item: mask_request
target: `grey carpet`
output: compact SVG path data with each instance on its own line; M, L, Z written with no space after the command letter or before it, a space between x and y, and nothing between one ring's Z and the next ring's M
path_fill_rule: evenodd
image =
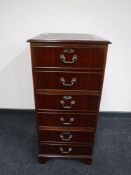
M35 120L34 113L29 111L22 112L16 111L4 111L0 111L0 175L131 175L131 116L123 114L102 114L100 119L97 131L94 152L94 160L92 166L87 166L78 160L72 160L56 159L48 161L46 164L39 164L37 161L37 140Z

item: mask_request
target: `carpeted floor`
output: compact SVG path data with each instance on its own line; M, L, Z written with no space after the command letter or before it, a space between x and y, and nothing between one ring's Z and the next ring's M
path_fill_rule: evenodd
M130 114L103 113L102 112L97 131L95 146L94 151L94 160L92 166L87 166L78 160L72 160L56 159L48 161L46 164L39 164L37 161L37 140L35 120L34 113L30 111L10 111L1 110L0 113L0 175L131 175L131 118Z

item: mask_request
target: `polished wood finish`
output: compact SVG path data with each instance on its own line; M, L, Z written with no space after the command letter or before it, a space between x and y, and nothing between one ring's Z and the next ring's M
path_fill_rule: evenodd
M60 128L59 131L46 130L46 129L44 130L40 130L39 133L39 137L40 141L49 142L69 142L67 143L73 142L80 143L84 143L88 144L89 143L93 143L94 139L94 132L80 131L71 131L73 130L67 131L69 130L60 131Z
M36 94L51 95L52 95L52 94L65 96L65 95L69 96L70 95L75 95L80 96L78 95L83 95L86 96L84 95L91 96L100 96L100 92L98 91L94 91L80 90L65 90L51 89L35 89L35 94Z
M60 155L46 154L38 154L38 159L39 163L47 163L45 162L49 159L59 158L70 159L68 158L73 159L78 159L82 161L84 163L88 165L91 165L92 163L92 156L84 155Z
M68 128L73 127L94 127L95 125L96 118L96 114L92 113L74 113L68 112L70 113L60 112L38 112L38 125L41 126L45 126L54 127L52 126L61 127L70 127Z
M46 46L39 46L39 44L36 48L36 46L33 47L32 45L33 62L33 66L38 67L72 67L72 66L76 68L84 67L85 68L102 68L104 64L104 51L105 47L104 45L100 47L101 46L95 46L83 47L79 48L77 47L73 47L74 51L74 53L68 54L63 51L68 47L59 47L54 46L50 47ZM74 62L74 64L64 64L62 60L60 60L60 56L63 55L65 56L65 60L71 62L74 55L77 55L77 61ZM72 48L70 45L69 48L71 47Z
M92 155L92 145L88 145L74 144L56 144L52 143L50 144L40 143L39 145L39 149L41 154L45 154L60 155L62 156L67 155L73 156L74 155Z
M82 110L95 111L93 112L97 111L99 97L95 96L77 95L70 95L66 96L60 95L49 95L41 94L37 94L35 95L36 99L36 107L39 109L43 109L66 110L78 110L78 111ZM72 99L64 99L64 97L70 98ZM74 101L75 104L70 104ZM50 102L52 101L53 103ZM63 100L63 105L62 103Z
M54 71L38 71L34 73L34 74L36 89L56 89L73 90L91 90L95 91L95 90L99 91L100 89L101 73L97 72L81 72L63 71L56 72ZM86 78L86 82L85 80ZM48 81L49 80L51 81Z
M55 127L57 126L51 127L44 126L40 126L38 127L39 131L43 131L47 130L48 131L49 130L54 132L59 130L59 131L63 132L61 131L67 132L65 131L70 131L77 132L75 131L89 132L94 132L95 130L95 128L93 127L77 127L79 128L75 127L69 127L71 128L67 127Z
M45 163L50 158L68 158L79 159L88 164L92 164L92 159L93 147L95 139L95 135L99 114L99 109L106 62L107 51L108 45L110 42L94 35L84 34L42 34L29 40L31 48L32 68L34 87L35 104L36 110L39 148L38 159L40 163Z
M104 44L111 44L111 42L100 37L96 35L92 34L73 33L42 33L44 34L40 34L28 40L27 42L36 43L42 44L41 43L43 44L41 45L48 43L50 44L55 43L62 43L66 44L67 42L67 44L71 43L76 44L80 43L81 44L98 44L96 45L101 44L99 45Z

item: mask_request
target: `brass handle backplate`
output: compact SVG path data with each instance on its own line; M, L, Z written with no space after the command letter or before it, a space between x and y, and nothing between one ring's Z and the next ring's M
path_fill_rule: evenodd
M64 51L64 53L65 53L69 54L74 53L74 49L70 48L66 48Z
M64 99L60 100L60 103L64 109L71 109L75 103L75 100L72 100L70 99L72 99L72 96L63 96L63 98ZM67 106L65 101L67 100L70 100L69 102L71 104L68 105Z

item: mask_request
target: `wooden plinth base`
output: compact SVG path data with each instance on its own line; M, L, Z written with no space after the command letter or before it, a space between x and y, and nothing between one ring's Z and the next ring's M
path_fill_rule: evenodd
M56 158L62 158L66 159L64 158L68 159L68 158L72 159L76 159L81 160L84 164L88 165L92 165L92 156L87 156L89 157L85 156L64 156L50 155L44 155L40 154L39 153L38 158L39 163L43 164L47 162L48 160Z

